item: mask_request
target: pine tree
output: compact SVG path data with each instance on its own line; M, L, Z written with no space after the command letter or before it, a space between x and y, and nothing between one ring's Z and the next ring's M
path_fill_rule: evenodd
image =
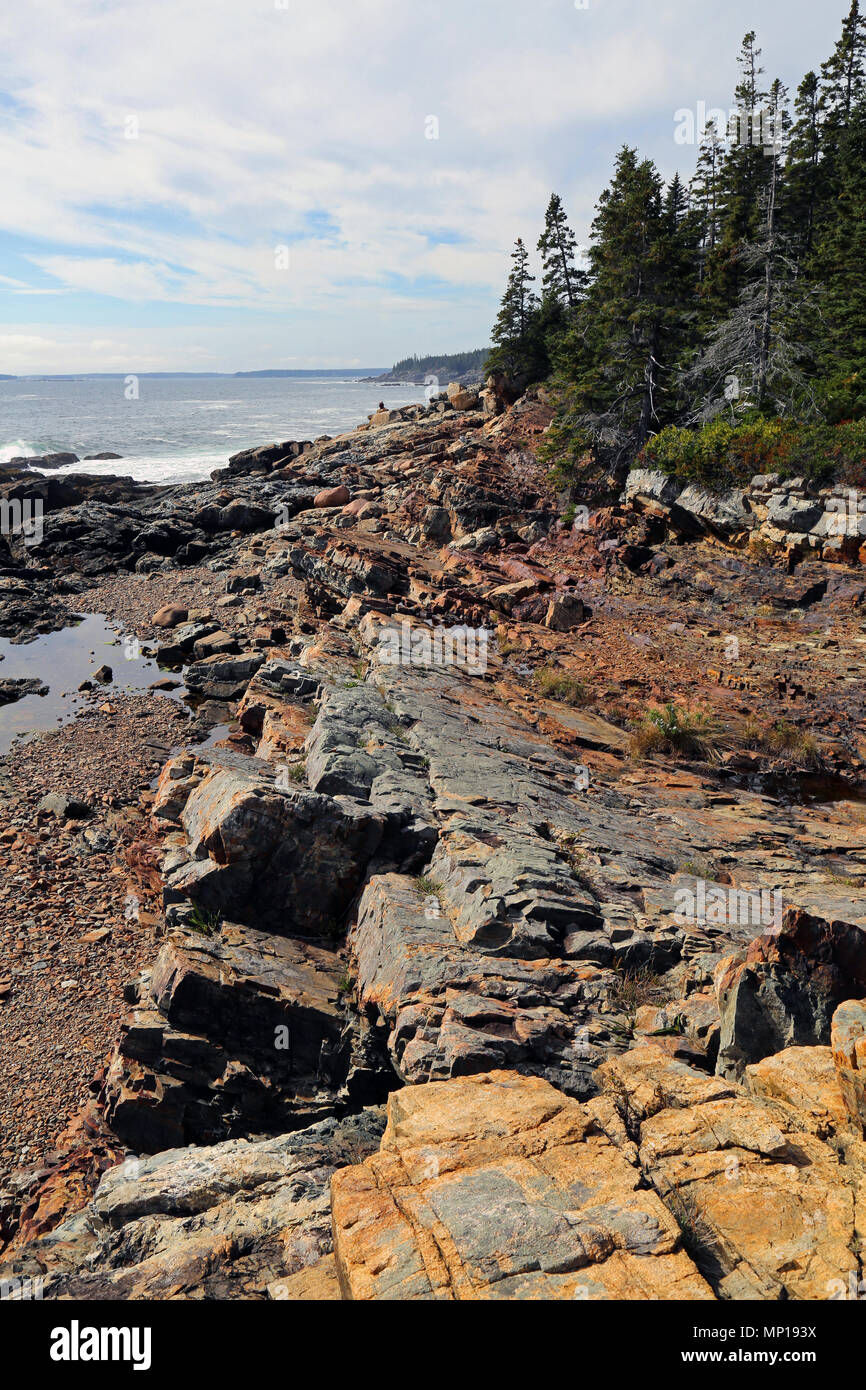
M720 235L721 172L724 155L724 143L715 124L711 124L703 134L699 150L695 173L690 184L691 203L698 217L700 256L699 279L703 279L706 259L712 255Z
M810 71L799 85L794 107L795 119L791 132L783 195L782 215L801 268L808 271L816 239L816 226L822 218L826 204L826 169L822 163L820 87L817 75Z
M766 185L768 171L764 151L767 133L765 129L765 105L768 95L760 83L764 72L754 30L744 36L739 57L740 77L734 93L735 115L728 129L728 147L720 173L720 210L721 234L708 261L704 284L704 292L714 316L720 317L733 306L743 285L746 263L739 253L743 244L755 238L761 221L759 198Z
M834 218L828 224L819 249L820 274L826 290L821 348L822 363L826 380L824 397L831 419L866 415L866 257L866 98L850 112L845 140L839 155Z
M551 302L565 309L576 309L585 288L586 274L576 266L577 242L574 233L570 227L561 200L557 194L553 193L546 210L544 230L539 239L537 246L542 258L542 302Z
M540 303L531 287L536 278L529 272L529 255L522 238L518 238L511 257L512 263L501 305L491 336L494 346L485 366L487 371L501 370L517 384L523 385L544 375L548 365L541 337L539 317Z
M592 230L590 289L559 352L557 382L559 411L550 435L549 457L564 458L573 468L584 454L593 470L606 469L618 476L632 461L651 433L671 417L673 369L683 349L696 276L697 228L687 206L682 182L677 178L665 195L659 173L650 160L639 161L636 151L626 146L618 156L613 181L600 198Z

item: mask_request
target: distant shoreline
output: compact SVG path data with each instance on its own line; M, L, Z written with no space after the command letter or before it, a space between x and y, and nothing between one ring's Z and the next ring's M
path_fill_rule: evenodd
M0 381L63 381L86 380L124 380L131 375L148 380L169 379L309 378L347 378L360 381L373 379L375 372L387 373L387 369L365 367L361 369L356 368L324 369L271 369L252 371L222 372L84 372L62 373L33 373L17 375L0 374Z

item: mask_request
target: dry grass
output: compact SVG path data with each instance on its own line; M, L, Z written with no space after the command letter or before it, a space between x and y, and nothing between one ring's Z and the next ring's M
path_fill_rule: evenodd
M544 666L535 671L533 679L540 695L544 698L573 706L581 705L587 700L588 694L585 685L575 677L552 666Z
M745 746L778 757L782 757L806 768L816 768L822 765L822 757L818 743L812 734L786 719L781 718L768 725L763 725L753 719L748 721L743 729L743 741Z
M671 994L669 985L646 966L633 970L616 970L617 977L610 994L610 1003L617 1009L632 1018L637 1009L645 1005L659 1005L669 1001Z
M631 756L643 759L659 753L676 754L686 757L705 757L719 741L719 732L705 711L681 710L671 703L648 710L634 726L630 743Z

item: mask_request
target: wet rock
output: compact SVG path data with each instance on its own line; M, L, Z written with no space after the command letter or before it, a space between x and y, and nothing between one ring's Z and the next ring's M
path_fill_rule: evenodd
M190 664L185 673L186 686L190 692L203 698L224 701L240 699L253 676L265 660L264 654L259 652L239 655L225 655L218 652ZM160 659L168 659L160 648Z
M18 701L22 698L31 695L46 695L49 688L39 677L33 678L12 678L0 679L0 706Z
M14 457L9 461L11 466L30 468L37 470L58 468L71 465L80 461L77 455L71 452L58 452L41 456Z

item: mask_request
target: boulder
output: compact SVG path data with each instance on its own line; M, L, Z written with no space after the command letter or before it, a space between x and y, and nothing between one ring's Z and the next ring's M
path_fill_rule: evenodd
M78 456L71 452L59 452L43 456L29 457L17 456L8 461L11 467L31 468L36 470L60 468L74 464L80 461Z
M241 698L252 677L266 659L262 652L234 655L217 652L193 663L187 669L185 675L187 687L191 693L207 698L226 701ZM161 648L160 659L166 659Z
M480 398L478 392L458 387L454 391L449 385L448 392L449 399L454 409L460 411L466 411L478 409L480 405Z
M642 469L633 469L629 472L625 485L624 498L625 502L647 502L667 507L677 500L683 486L679 481L667 474L658 470Z
M49 814L61 819L85 819L90 813L90 806L82 800L71 795L57 792L52 792L42 797L37 806L37 814Z
M500 1071L486 1075L412 1087L393 1093L388 1100L388 1122L379 1153L334 1175L331 1185L336 1265L344 1297L356 1300L711 1300L713 1293L683 1248L678 1226L655 1193L643 1189L640 1174L595 1127L585 1109L542 1081Z
M152 620L155 626L167 628L174 628L180 624L186 623L188 616L188 610L184 607L173 604L166 604L159 608L154 615Z
M851 1120L862 1134L866 1128L866 1000L852 999L842 1003L833 1016L831 1030L832 1054L844 1105Z
M808 499L784 493L771 495L767 504L767 522L785 532L804 533L811 531L819 522L824 513L824 503L822 499Z
M350 491L344 484L330 489L326 489L316 494L314 501L314 507L321 508L341 507L350 502Z
M581 599L575 593L565 592L552 599L548 606L544 621L544 625L552 631L562 632L569 631L585 620L586 616L585 606Z
M815 917L796 907L786 910L779 933L768 932L755 938L745 950L723 960L715 976L721 1016L721 1035L717 1071L723 1076L740 1077L745 1066L791 1046L830 1045L831 1022L838 1005L847 999L861 999L866 992L866 932L861 926Z
M261 576L257 573L244 575L240 574L230 576L226 582L226 594L233 594L247 592L253 592L261 590L262 586Z

